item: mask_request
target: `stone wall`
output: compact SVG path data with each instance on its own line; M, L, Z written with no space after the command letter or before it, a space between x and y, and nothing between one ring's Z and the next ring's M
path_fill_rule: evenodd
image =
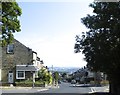
M8 73L9 71L13 71L14 75L14 80L16 76L15 75L15 66L18 65L23 65L32 64L32 59L33 57L32 50L27 47L18 41L16 40L14 40L12 44L14 44L14 53L12 54L8 54L6 50L7 50L7 47L3 47L2 50L2 82L7 82L8 80Z

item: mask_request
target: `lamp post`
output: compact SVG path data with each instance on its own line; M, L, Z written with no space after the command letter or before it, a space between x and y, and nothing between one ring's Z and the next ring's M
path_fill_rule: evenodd
M35 80L35 72L34 71L32 72L33 76L33 83L32 87L34 88L35 84L34 86Z
M54 86L54 80L53 69L53 64L52 66L52 86Z

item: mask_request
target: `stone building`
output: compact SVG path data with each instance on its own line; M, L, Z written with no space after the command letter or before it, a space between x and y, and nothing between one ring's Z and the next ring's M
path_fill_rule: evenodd
M40 63L40 58L38 57L36 52L32 51L33 50L29 48L24 45L17 40L15 39L14 38L13 43L12 43L4 47L2 47L2 56L0 60L1 64L2 62L2 66L1 70L2 74L1 79L2 83L13 83L18 80L23 80L37 77L37 72L42 66L41 61Z

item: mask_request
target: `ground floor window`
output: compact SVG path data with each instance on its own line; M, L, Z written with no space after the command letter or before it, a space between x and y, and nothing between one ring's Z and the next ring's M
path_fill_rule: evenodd
M16 74L16 79L25 79L25 71L17 71Z

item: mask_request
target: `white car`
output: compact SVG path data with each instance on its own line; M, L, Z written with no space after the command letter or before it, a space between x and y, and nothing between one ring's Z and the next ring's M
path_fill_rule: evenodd
M71 83L72 84L76 84L76 80L72 80Z

